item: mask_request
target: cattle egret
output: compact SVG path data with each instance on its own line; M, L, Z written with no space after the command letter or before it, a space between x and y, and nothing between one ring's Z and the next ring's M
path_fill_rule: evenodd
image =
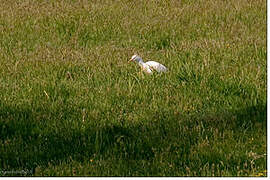
M135 55L131 56L133 57L129 60L129 62L131 61L135 61L140 66L143 71L149 74L152 74L153 70L153 69L160 73L161 72L166 72L167 70L167 68L163 65L157 62L153 61L143 62L142 58L139 56L135 54Z

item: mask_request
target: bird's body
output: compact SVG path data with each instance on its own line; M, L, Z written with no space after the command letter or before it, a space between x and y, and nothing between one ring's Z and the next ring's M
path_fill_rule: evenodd
M143 61L141 57L137 55L133 55L131 59L130 60L130 61L134 61L139 64L139 65L143 71L149 74L152 74L153 72L153 70L155 70L160 73L161 72L166 72L167 70L167 68L163 65L155 61L153 61L143 62Z

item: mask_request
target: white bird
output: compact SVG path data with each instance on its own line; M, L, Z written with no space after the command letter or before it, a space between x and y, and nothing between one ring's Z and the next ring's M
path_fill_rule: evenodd
M131 61L135 61L140 66L143 71L149 74L152 74L154 68L157 72L161 73L159 72L166 72L167 70L167 68L163 65L155 61L153 61L143 62L142 58L139 56L135 54L135 55L131 56L133 57L129 60L129 62Z

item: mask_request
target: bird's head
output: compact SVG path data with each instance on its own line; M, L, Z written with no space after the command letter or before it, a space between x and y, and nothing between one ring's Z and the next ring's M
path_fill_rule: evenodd
M129 61L129 62L133 61L138 62L142 61L142 58L139 56L135 54L136 55L133 55Z

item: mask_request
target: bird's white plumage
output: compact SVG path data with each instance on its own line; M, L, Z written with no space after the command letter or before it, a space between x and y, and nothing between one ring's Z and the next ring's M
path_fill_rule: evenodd
M137 55L133 55L131 59L130 60L130 61L134 61L138 63L144 72L149 73L147 74L152 74L153 69L160 73L161 72L166 72L167 70L167 68L163 65L155 61L153 61L143 62L142 58L141 57Z
M145 63L141 64L139 64L144 72L149 73L147 74L152 74L152 70L151 70L150 66Z
M157 62L153 61L149 61L144 64L146 64L153 68L154 69L158 72L166 72L167 70L167 68L163 65Z

